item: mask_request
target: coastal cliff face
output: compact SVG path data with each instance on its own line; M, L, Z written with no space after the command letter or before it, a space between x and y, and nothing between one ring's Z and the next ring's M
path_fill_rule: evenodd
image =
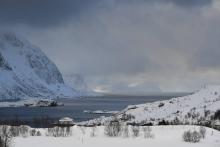
M62 76L60 72L54 63L37 47L28 42L27 40L20 36L16 34L9 32L11 33L0 32L0 100L12 99L33 98L63 98L67 97L71 98L79 96L79 93L75 90L66 85L65 84Z

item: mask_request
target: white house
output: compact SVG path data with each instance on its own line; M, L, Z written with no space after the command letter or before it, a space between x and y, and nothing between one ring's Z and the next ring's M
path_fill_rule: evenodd
M220 120L216 120L215 122L215 126L220 127Z
M73 125L74 123L73 119L68 117L64 117L59 120L59 124L64 125Z

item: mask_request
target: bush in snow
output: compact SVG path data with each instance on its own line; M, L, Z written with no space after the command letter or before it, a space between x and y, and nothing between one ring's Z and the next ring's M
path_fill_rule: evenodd
M132 126L132 130L133 134L134 137L138 137L140 132L139 126Z
M165 104L161 102L158 106L159 107L163 107Z
M217 110L214 115L214 119L216 120L219 119L220 121L220 110Z
M204 110L204 117L208 117L211 113L210 110Z
M60 134L62 134L59 127L56 127L52 128L48 128L47 131L46 135L49 136L58 137L63 136Z
M47 136L60 137L64 137L71 136L72 135L72 131L70 127L56 127L52 128L48 128L46 134Z
M170 124L167 120L166 122L163 118L163 120L158 122L158 125L169 125Z
M35 136L37 132L36 129L31 129L30 132L30 136Z
M195 131L191 132L189 129L188 131L184 132L183 136L183 140L186 142L189 142L194 143L199 142L201 138L201 134L199 132Z
M199 142L201 138L201 134L199 132L195 131L193 131L192 134L192 142Z
M152 128L149 126L145 127L143 127L144 138L154 138L154 134L152 134Z
M202 126L201 125L199 132L202 138L204 139L206 135L206 128Z
M14 137L16 137L20 135L20 130L18 126L11 126L10 129L11 135Z
M96 132L97 130L96 126L95 126L91 128L91 132L90 135L91 137L95 137L96 136Z
M41 132L39 131L37 131L36 136L41 136Z
M80 127L80 129L83 135L85 135L86 131L85 133L85 127Z
M0 127L0 147L10 147L12 139L11 130L10 132L10 127L5 125L1 126Z
M171 121L171 125L178 125L182 124L178 117L175 117L173 121Z
M39 136L40 132L38 131L35 130L37 129L32 129L30 130L28 126L23 125L21 126L10 126L9 129L10 133L12 137L22 136L23 137L27 137L28 135L35 136Z
M29 132L29 127L24 125L23 125L19 127L19 135L21 135L23 137L27 137Z
M116 121L112 121L108 123L105 127L105 135L112 137L120 136L119 135L121 130L121 126L120 122Z
M38 131L35 129L31 129L30 132L30 136L41 136L41 135L40 131Z
M129 121L130 120L135 119L135 117L129 114L122 114L121 120L125 121Z
M124 125L122 128L122 136L126 138L129 137L129 130L128 125Z

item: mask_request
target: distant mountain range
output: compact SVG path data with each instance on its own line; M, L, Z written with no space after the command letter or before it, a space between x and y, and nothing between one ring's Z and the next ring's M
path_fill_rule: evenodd
M1 32L0 35L0 100L12 99L33 98L71 98L80 96L82 93L66 85L60 72L54 63L37 47L32 44L22 37L14 33L9 32L9 33Z

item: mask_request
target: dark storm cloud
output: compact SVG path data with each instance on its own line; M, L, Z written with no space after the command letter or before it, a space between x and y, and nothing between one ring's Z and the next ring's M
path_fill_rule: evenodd
M51 26L66 22L67 20L71 18L75 19L79 19L83 12L88 11L96 0L91 0L93 1L87 0L0 0L0 22L3 23L8 24L21 23L30 25L35 26Z
M0 0L0 23L7 24L18 24L16 23L27 24L33 26L44 27L53 26L67 22L71 19L78 21L81 19L81 15L87 15L84 13L88 14L96 9L107 9L112 6L114 6L120 3L149 3L171 3L175 5L187 8L208 5L212 3L212 0L140 0L136 1L130 0L77 0Z
M113 91L126 93L126 91L144 93L144 91L174 91L191 90L200 86L205 83L212 83L218 81L220 68L220 50L219 52L220 40L220 4L218 0L0 0L0 25L4 23L9 28L23 35L34 44L40 47L55 63L63 74L79 73L85 76L89 87L98 91Z
M171 3L178 6L183 7L197 7L209 5L211 4L213 0L139 0L140 3L140 1L144 2L157 3ZM137 1L129 0L130 2L137 3ZM123 1L125 0L120 0Z
M188 7L190 7L197 6L195 7L199 6L203 6L210 5L212 2L212 0L166 0L173 3L179 6Z

